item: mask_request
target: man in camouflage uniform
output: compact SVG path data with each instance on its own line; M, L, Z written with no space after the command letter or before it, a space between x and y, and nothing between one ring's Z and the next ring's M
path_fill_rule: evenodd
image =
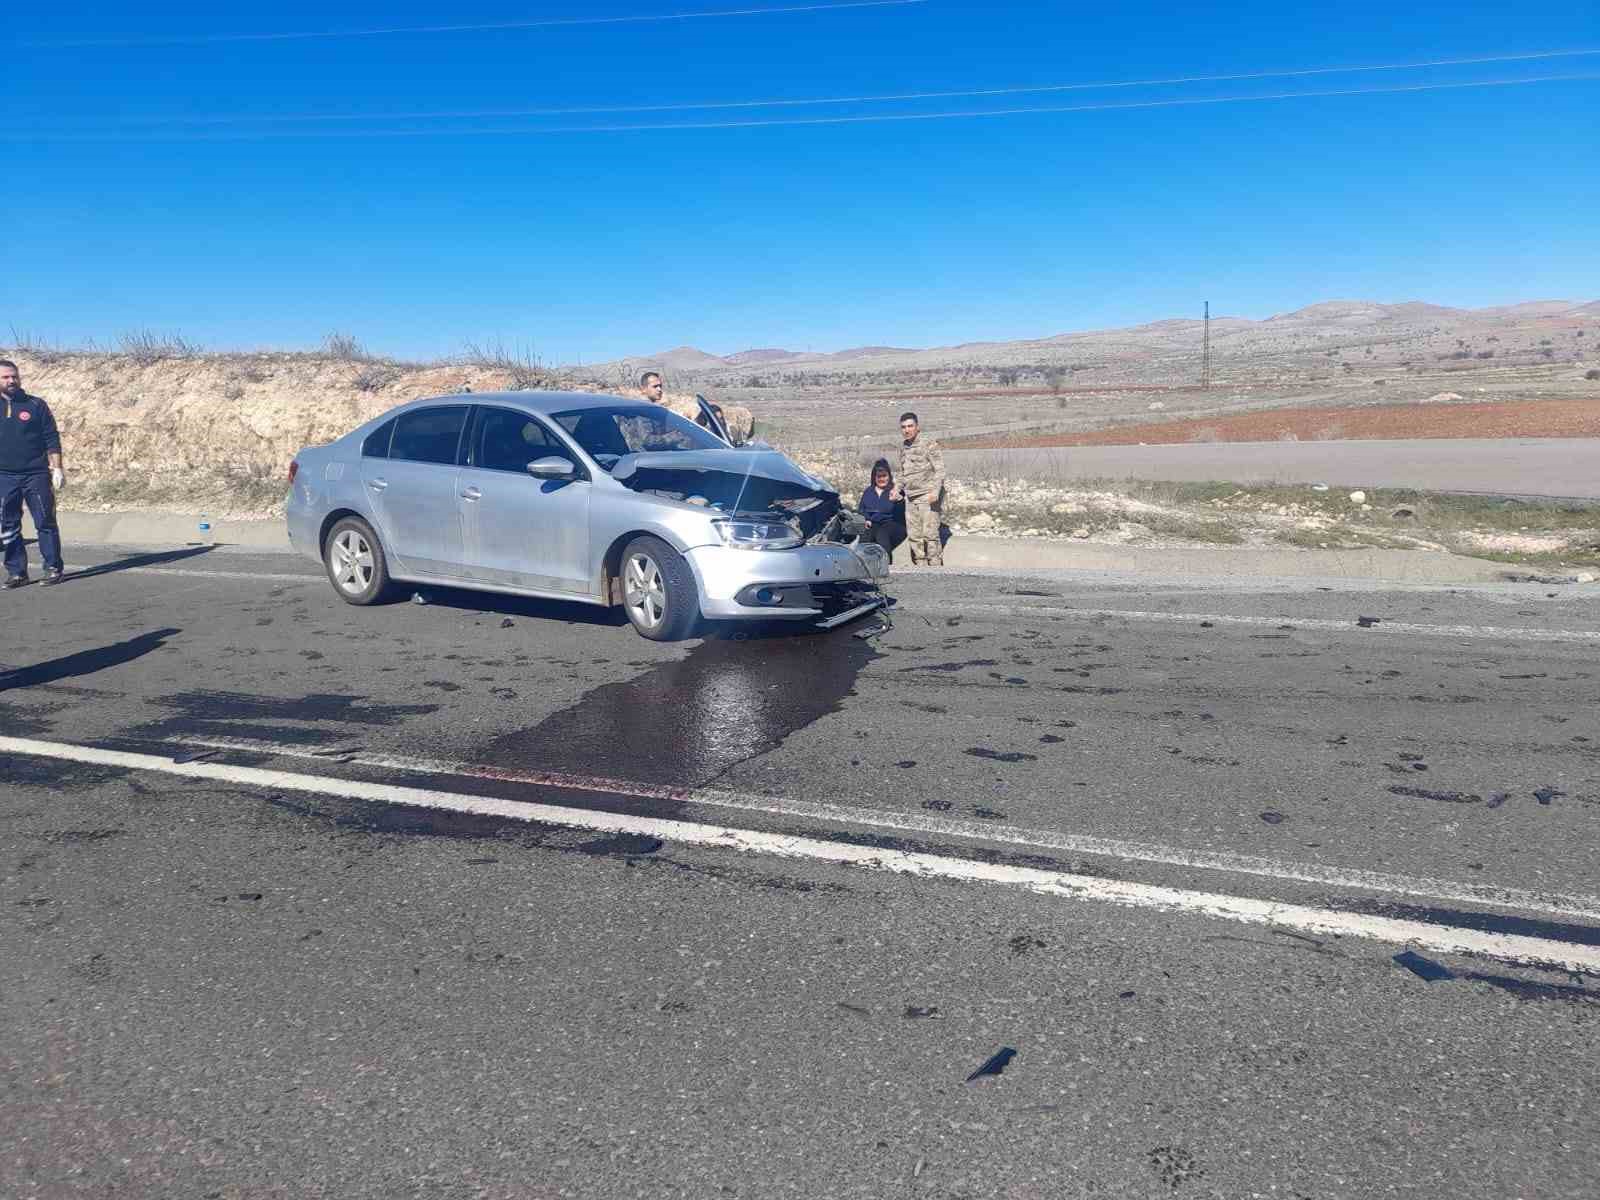
M903 440L896 479L896 498L904 498L908 546L912 562L933 566L943 566L940 525L945 479L945 470L942 449L936 440L920 436L919 419L913 411L901 414L900 424Z

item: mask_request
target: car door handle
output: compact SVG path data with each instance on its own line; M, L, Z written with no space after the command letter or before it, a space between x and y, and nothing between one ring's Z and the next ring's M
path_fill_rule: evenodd
M475 486L469 486L460 492L461 497L470 501L475 501L481 498L481 492L479 488Z
M388 485L386 480L380 478L376 478L367 481L367 485L369 489L375 492L380 492L386 489Z

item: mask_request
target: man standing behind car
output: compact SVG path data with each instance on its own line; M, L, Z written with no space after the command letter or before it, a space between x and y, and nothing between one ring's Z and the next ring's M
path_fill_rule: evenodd
M660 405L664 403L664 386L662 377L657 371L647 371L640 376L639 383L639 389L645 400L651 403Z
M55 420L46 402L22 391L20 371L13 361L0 359L0 404L4 404L0 420L0 541L7 578L2 586L9 590L29 583L26 546L22 534L22 507L25 502L36 529L40 553L45 567L44 586L60 583L64 568L55 513L55 492L64 485L61 444Z
M945 471L942 449L937 441L920 435L920 422L915 412L906 412L900 416L900 428L903 439L895 497L904 499L908 546L912 562L933 566L943 566L940 527Z

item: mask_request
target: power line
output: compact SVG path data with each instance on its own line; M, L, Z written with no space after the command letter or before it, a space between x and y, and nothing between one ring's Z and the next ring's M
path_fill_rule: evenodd
M135 47L231 43L301 41L399 35L507 31L547 28L655 23L726 17L757 16L919 5L929 0L839 0L835 2L791 5L778 7L699 11L631 16L562 18L504 22L408 27L390 27L349 30L239 33L202 33L83 39L18 41L12 45L35 49Z
M1004 109L969 110L906 114L875 114L712 122L643 123L578 126L536 126L456 129L437 127L336 131L244 131L236 133L157 134L130 136L121 133L52 135L0 133L0 142L178 142L380 138L447 136L465 137L706 130L948 120L1182 107L1519 86L1542 83L1600 80L1600 72L1478 81L1276 93L1253 95L1101 103L1064 106L1032 106Z
M1327 75L1401 71L1600 55L1600 47L1516 54L1371 65L1274 70L1232 74L1140 80L1068 83L962 90L794 99L790 98L585 107L454 110L427 110L378 114L329 113L126 118L124 124L148 126L319 123L408 120L485 119L747 109L904 102L1093 90L1105 90Z

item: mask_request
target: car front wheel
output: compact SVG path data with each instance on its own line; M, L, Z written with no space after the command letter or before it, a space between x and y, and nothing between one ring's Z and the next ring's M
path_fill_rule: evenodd
M375 533L364 520L348 516L336 523L329 533L324 546L324 560L329 578L341 598L352 605L366 606L380 602L389 591L389 579L383 550Z
M647 639L661 641L678 641L692 636L700 620L698 593L692 572L682 555L660 539L650 536L641 536L632 540L624 550L620 564L624 609L635 630Z

